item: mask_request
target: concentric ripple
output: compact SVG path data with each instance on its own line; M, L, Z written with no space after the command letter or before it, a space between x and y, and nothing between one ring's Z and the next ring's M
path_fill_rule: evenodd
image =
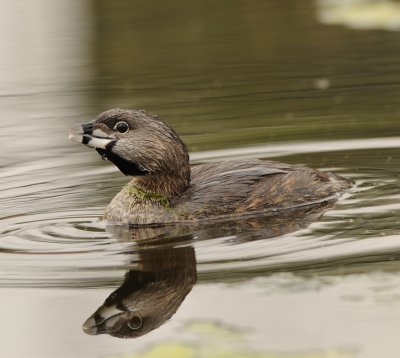
M191 240L183 242L179 240L179 245L189 245L195 248L199 280L243 280L249 275L264 275L279 271L296 272L300 274L360 272L371 269L375 265L388 270L398 270L396 258L400 257L400 237L398 233L400 208L397 181L400 150L390 148L380 149L379 156L375 151L348 149L319 153L295 155L296 150L289 146L291 152L278 160L296 163L305 162L309 165L336 172L354 179L356 183L355 187L341 199L335 207L324 214L322 218L303 229L273 238L265 239L265 232L255 227L234 235L211 234L207 230L195 228L190 232ZM88 158L72 156L62 168L41 163L33 163L29 168L30 177L26 179L26 170L16 168L1 176L12 180L2 181L0 187L1 208L6 213L0 221L0 243L1 265L0 287L87 287L115 285L120 281L127 270L138 264L142 247L132 240L127 240L106 230L99 220L104 207L125 181L111 166L96 167L88 165ZM208 151L203 158L197 153L196 161L217 160L220 156L225 157L226 153L215 153L212 159ZM178 228L170 228L169 237L176 235ZM272 150L270 155L264 151L262 157L275 156L277 152ZM331 163L343 163L342 168L332 168ZM158 241L153 247L163 247ZM19 193L15 198L10 191ZM260 148L256 148L258 157Z

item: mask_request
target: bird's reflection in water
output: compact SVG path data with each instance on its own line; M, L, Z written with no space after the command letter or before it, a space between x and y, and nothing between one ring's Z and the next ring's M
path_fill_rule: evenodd
M103 333L122 338L133 338L141 336L160 326L173 316L196 282L197 277L195 252L193 245L195 241L220 237L234 236L233 242L240 242L279 236L304 228L317 219L335 202L331 200L314 207L309 207L282 213L277 213L246 218L240 220L191 225L166 226L155 228L132 228L111 226L106 229L121 241L131 241L135 243L134 253L139 256L137 267L127 272L123 284L111 294L92 316L84 322L83 329L86 333L94 335Z
M129 270L126 274L123 284L110 295L101 306L83 325L84 331L89 334L97 334L106 333L116 337L131 338L141 336L158 327L168 320L177 310L186 296L191 290L197 279L195 254L193 247L156 246L142 245L136 251L139 255L139 261L137 269Z

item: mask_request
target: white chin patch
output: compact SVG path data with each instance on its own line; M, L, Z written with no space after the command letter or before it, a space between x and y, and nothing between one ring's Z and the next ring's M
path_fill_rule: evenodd
M85 144L90 147L102 149L106 149L107 145L109 145L113 140L114 139L102 138L92 137L88 135L86 136L90 138L89 139L87 143L85 143Z

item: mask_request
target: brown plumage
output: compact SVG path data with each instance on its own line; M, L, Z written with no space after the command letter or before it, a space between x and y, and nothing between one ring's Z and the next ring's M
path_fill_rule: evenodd
M132 180L119 192L107 207L104 214L104 220L113 224L146 225L154 225L189 221L215 220L278 211L321 205L335 200L352 185L351 181L331 173L272 161L250 160L230 161L200 165L190 169L187 147L173 130L157 117L141 110L137 111L114 109L100 114L95 120L71 131L70 138L94 148L105 158L111 160L124 174L133 176Z

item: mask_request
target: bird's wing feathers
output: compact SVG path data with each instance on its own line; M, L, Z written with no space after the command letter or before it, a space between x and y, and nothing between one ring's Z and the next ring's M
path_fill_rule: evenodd
M190 188L181 199L189 211L200 217L205 216L218 215L222 213L235 213L261 209L289 207L300 205L330 196L334 192L329 173L321 176L320 172L307 168L269 161L251 160L247 161L238 161L214 163L197 166L192 169L192 184Z

